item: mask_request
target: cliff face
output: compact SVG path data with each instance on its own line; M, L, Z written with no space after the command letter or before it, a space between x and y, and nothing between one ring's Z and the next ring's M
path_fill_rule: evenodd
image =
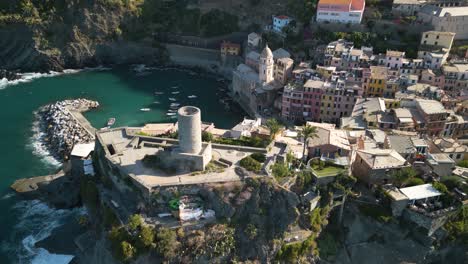
M299 200L296 194L280 188L268 181L258 181L249 179L245 185L233 189L222 185L222 188L216 187L214 189L208 188L202 189L200 193L206 202L208 207L214 209L218 218L230 218L233 226L235 226L236 250L237 257L242 260L255 259L265 263L273 260L277 249L274 240L280 238L290 225L297 221L299 214L296 208L299 204Z
M143 27L136 17L138 13L122 6L111 6L103 4L103 1L91 0L84 4L80 1L68 1L66 8L62 11L53 13L49 16L44 15L41 22L29 23L12 19L0 22L0 67L9 70L38 71L61 70L65 68L77 68L107 64L142 63L149 64L161 61L164 51L160 47L155 47L150 37L141 36L136 43L122 31L122 27L131 31L135 27Z

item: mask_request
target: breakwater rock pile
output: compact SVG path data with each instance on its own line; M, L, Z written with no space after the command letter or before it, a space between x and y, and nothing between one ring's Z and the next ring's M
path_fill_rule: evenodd
M72 149L74 144L94 142L94 136L84 129L72 115L71 112L83 112L98 107L99 103L95 101L80 98L80 99L60 101L55 103L46 105L40 108L38 112L41 130L44 134L42 138L43 144L45 144L55 158L59 160L62 160L68 156Z

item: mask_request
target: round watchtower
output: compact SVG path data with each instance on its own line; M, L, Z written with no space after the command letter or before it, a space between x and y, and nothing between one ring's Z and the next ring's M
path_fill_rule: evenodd
M201 123L201 111L199 108L192 106L183 106L178 111L178 131L179 145L181 152L186 153L199 154L201 150L202 146Z

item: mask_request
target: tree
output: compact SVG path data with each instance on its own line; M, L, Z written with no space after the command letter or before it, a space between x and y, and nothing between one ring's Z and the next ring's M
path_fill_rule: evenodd
M317 128L307 124L305 126L304 125L300 131L299 130L298 136L303 139L304 143L303 150L302 156L303 154L303 160L306 161L307 159L307 157L305 155L307 145L310 138L314 138L318 137L317 134Z
M407 183L407 182L413 178L417 175L417 173L413 168L409 167L408 168L404 168L400 170L393 172L392 176L395 183L396 184L400 187L404 187Z
M126 241L122 241L120 245L121 254L122 260L127 261L131 259L135 256L136 252L136 249L130 243Z
M152 228L148 226L142 226L139 234L136 241L138 249L147 249L152 245L154 238L154 233Z
M131 215L128 222L128 228L133 231L134 231L139 227L141 226L143 221L140 215L138 214L133 214L135 215Z
M267 120L266 125L270 130L270 138L273 139L274 139L277 134L278 134L282 127L282 126L276 119L272 118L271 118Z
M176 251L178 247L179 243L176 238L177 237L176 232L167 228L160 228L156 234L156 251L162 256L166 259L170 259L174 257L176 255Z

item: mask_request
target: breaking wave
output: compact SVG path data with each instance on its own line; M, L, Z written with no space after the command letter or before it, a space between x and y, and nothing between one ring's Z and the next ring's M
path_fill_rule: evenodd
M68 221L73 217L85 214L85 208L79 208L68 210L61 209L57 210L50 207L46 204L38 200L32 200L28 201L21 201L13 206L14 213L18 215L18 222L14 227L12 233L8 241L4 241L1 249L16 257L18 263L30 263L39 264L46 263L63 264L68 263L73 259L73 255L52 254L45 249L35 247L36 242L40 241L50 236L53 230Z
M100 66L96 67L89 68L87 67L83 69L66 69L61 72L51 71L47 73L23 73L19 74L20 78L15 80L7 80L6 78L0 79L0 89L3 89L9 86L13 86L21 83L25 83L30 82L35 79L49 77L53 77L66 74L71 74L78 73L84 71L104 71L111 70L111 68Z
M54 168L58 168L61 166L61 162L52 155L47 146L45 141L46 135L42 126L38 112L34 112L34 121L32 125L32 135L29 142L28 147L32 150L33 154L39 157L44 163L53 167Z

